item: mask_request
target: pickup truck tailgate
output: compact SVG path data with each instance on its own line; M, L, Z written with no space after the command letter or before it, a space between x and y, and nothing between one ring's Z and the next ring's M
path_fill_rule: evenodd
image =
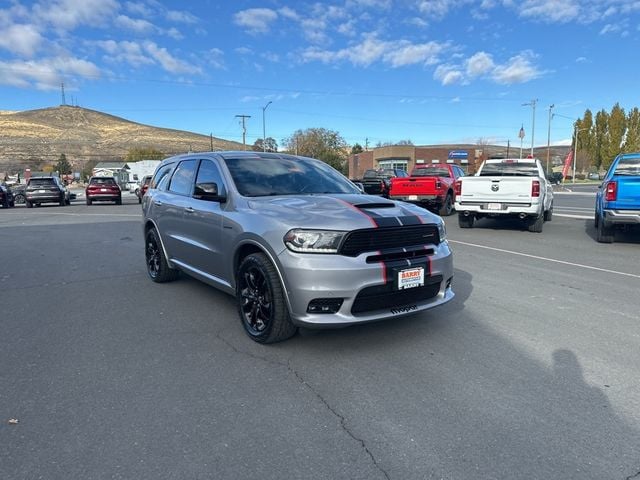
M419 194L421 195L436 194L436 178L433 177L411 178L393 179L391 193L395 195L404 195Z
M627 209L640 209L640 176L633 176L629 177L623 176L618 176L614 179L617 181L617 197L614 208Z
M462 190L458 200L463 201L515 202L522 201L530 202L532 194L532 184L533 178L519 177L464 177L462 181Z

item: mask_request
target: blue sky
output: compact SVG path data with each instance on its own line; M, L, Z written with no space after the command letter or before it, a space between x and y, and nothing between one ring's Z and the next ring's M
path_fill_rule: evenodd
M509 0L343 0L316 2L267 0L181 2L149 0L47 0L28 2L0 0L0 110L28 110L61 104L60 84L64 82L67 103L91 108L150 125L180 129L241 141L243 131L236 115L250 115L247 124L247 144L262 137L264 106L266 134L280 141L298 129L321 127L338 131L350 145L408 140L416 144L475 143L480 140L519 146L518 131L525 126L524 146L530 146L533 110L528 103L537 98L535 144L546 146L549 106L554 103L551 144L567 144L572 134L572 120L587 110L610 109L616 101L626 110L638 106L640 13L639 1Z

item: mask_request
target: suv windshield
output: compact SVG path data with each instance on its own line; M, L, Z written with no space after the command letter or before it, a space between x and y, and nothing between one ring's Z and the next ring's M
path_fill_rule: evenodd
M486 163L483 167L480 173L480 176L515 176L538 177L538 172L535 163L519 163L515 162Z
M309 159L265 158L229 158L225 161L236 187L241 195L250 197L276 195L315 194L339 193L348 194L357 194L361 193L355 186L342 175L328 165L320 161Z

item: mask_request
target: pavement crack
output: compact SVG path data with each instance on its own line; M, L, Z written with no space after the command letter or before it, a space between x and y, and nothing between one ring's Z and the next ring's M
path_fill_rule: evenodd
M638 471L638 472L632 475L626 477L625 480L627 480L640 479L640 471Z
M355 441L360 444L362 448L370 458L374 466L384 475L387 480L391 480L387 471L380 465L371 451L367 446L364 440L356 436L348 427L345 417L336 411L321 394L312 387L291 365L289 360L287 367L292 374L297 378L299 382L313 393L324 405L326 409L339 419L342 430Z
M292 367L290 359L286 363L274 360L242 350L238 348L219 333L214 336L236 353L242 355L276 366L285 367L296 379L300 384L308 389L325 407L329 412L339 420L341 429L351 438L358 443L371 460L375 468L381 472L387 480L390 480L390 476L378 462L364 440L358 437L348 428L346 418L335 410L322 395L317 391L300 375L296 369Z

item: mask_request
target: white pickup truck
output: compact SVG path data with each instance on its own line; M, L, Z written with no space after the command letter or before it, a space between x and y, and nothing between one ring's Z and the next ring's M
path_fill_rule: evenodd
M455 208L458 214L460 228L471 228L475 220L483 217L502 218L518 218L523 221L531 232L542 232L544 221L552 220L553 206L553 192L551 183L547 180L540 161L536 159L489 159L482 164L475 176L460 177L455 184L456 195Z

